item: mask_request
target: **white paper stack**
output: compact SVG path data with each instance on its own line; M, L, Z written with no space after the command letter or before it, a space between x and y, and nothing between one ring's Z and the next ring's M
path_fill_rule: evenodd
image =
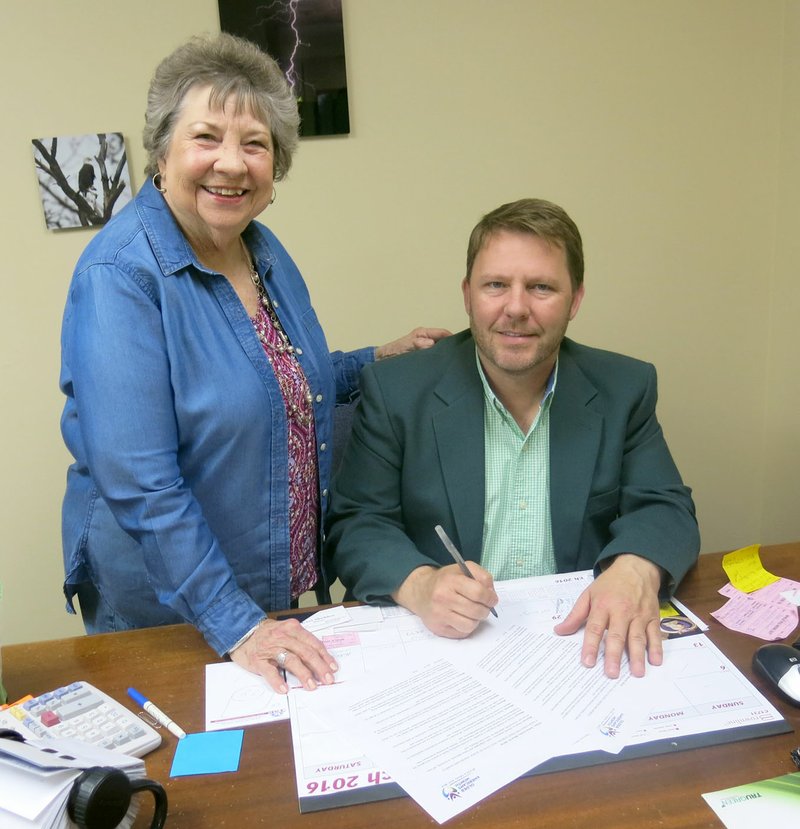
M77 826L68 818L67 805L72 785L84 770L96 766L114 767L123 770L131 780L145 777L145 764L141 759L74 740L64 739L32 740L24 742L8 739L0 739L0 825L5 829L58 829ZM126 829L133 824L137 807L137 798L133 797L127 814L119 826Z

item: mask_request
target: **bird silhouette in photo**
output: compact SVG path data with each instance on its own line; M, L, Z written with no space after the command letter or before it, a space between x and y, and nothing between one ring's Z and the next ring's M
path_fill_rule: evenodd
M94 185L96 174L91 158L86 157L78 173L78 192L85 198L92 208L96 207L97 193Z

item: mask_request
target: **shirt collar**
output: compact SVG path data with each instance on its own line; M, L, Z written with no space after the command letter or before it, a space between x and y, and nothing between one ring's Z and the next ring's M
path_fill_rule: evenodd
M507 415L507 410L504 404L497 397L491 387L485 374L479 356L477 346L475 352L476 363L479 375L482 383L485 399L501 412ZM558 370L558 358L548 378L540 407L541 411L543 412L549 409L556 386Z
M159 265L165 276L172 275L191 265L204 272L211 273L208 269L200 263L186 237L180 228L161 193L156 190L151 180L147 178L136 197L135 202L137 211ZM251 221L242 235L254 258L260 275L268 273L275 260L266 240L258 230L256 223Z

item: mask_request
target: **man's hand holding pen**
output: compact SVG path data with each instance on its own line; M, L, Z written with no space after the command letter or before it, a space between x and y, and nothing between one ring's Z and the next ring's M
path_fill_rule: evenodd
M450 638L464 638L470 635L490 613L498 601L491 574L475 562L467 561L466 565L471 575L465 576L457 564L441 567L421 566L411 572L392 597L400 605L410 610L421 618L426 626L435 634Z

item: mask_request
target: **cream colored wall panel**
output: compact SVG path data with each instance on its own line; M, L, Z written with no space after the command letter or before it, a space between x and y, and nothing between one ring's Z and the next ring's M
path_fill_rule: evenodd
M777 245L775 281L771 295L771 314L764 327L769 342L768 376L768 393L765 399L766 426L764 447L765 481L763 492L763 537L765 541L778 542L800 537L800 380L800 277L800 157L800 44L800 3L794 2L787 5L786 25L783 52L785 57L782 111L782 141L780 157L780 190L777 209Z

